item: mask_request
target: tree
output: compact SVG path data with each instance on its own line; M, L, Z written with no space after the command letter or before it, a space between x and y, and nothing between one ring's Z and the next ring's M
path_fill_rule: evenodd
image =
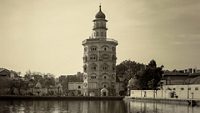
M33 89L38 82L40 82L41 86L47 88L47 92L49 93L49 90L50 88L55 86L55 79L53 74L49 73L45 74L46 73L36 72L27 71L24 78L25 78L25 80L29 81L28 88L31 88L32 90L32 95L33 93Z
M159 83L162 77L163 72L162 69L164 67L163 65L159 67L157 67L156 62L155 60L151 60L148 65L147 65L145 70L140 73L138 77L140 85L140 88L143 89L151 89L156 90L159 85Z
M68 81L67 76L61 75L63 76L59 76L58 80L59 78L59 83L61 83L64 93L66 93L68 90Z
M141 63L138 63L134 61L128 60L126 60L124 61L118 65L116 67L116 72L117 76L123 76L129 80L131 78L135 75L136 75L138 71L143 70L145 67L145 65Z
M48 94L49 93L49 89L54 86L55 86L55 78L53 77L49 77L44 80L44 85L47 89Z
M119 81L122 82L123 82L124 93L125 92L127 92L128 81L132 78L135 77L133 78L137 78L138 72L140 72L140 71L145 69L145 65L141 63L138 63L134 61L128 60L126 60L122 62L116 66L116 74L117 80L120 80L121 77L123 81Z
M2 77L1 75L0 80L0 94L5 94L9 92L5 92L8 88L9 90L12 84L12 82L10 78L8 77Z
M28 80L28 89L31 89L31 92L28 94L33 95L34 92L33 91L34 87L36 83L37 82L33 79L29 79L31 80Z

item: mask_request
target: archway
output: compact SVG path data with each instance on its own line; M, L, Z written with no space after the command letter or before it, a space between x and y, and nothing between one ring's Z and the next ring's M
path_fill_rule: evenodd
M108 90L106 88L102 88L101 91L101 96L108 96Z

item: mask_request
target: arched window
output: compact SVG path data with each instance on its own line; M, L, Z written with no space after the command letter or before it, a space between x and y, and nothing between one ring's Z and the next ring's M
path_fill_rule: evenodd
M105 59L109 59L109 55L107 54L103 54L102 57L102 59L107 60Z
M96 74L91 74L91 79L96 79Z
M103 73L100 78L104 80L109 79L109 75L107 73Z
M104 65L103 70L107 70L107 67L105 66Z
M90 60L92 61L96 61L97 59L97 55L93 54L91 55L90 56Z
M96 51L97 49L97 47L95 46L91 46L90 49L92 51Z
M96 76L91 76L91 79L96 79Z
M102 65L102 70L104 71L108 70L109 66L109 65L105 63L105 64Z
M87 56L84 56L83 59L84 63L87 62Z
M107 82L103 82L102 85L105 89L106 88L108 87L108 83Z
M109 47L110 46L104 45L101 47L103 51L108 51Z
M115 47L112 47L112 51L115 51Z
M97 71L97 66L94 62L92 65L91 63L91 70L95 71L96 69Z
M88 71L87 70L87 65L83 65L85 66L82 68L84 68L84 72Z

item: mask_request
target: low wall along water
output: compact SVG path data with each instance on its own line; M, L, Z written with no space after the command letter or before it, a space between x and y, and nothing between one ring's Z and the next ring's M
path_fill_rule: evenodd
M162 98L167 99L171 98L186 99L195 99L200 100L200 85L165 85L167 86L163 86L163 90L131 90L130 93L130 97L141 98Z

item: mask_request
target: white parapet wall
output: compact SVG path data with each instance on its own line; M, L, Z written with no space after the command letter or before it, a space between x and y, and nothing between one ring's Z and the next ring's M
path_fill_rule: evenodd
M167 85L163 86L163 89L161 90L131 90L130 95L131 97L140 98L166 98L166 99L170 98L187 99L200 99L200 84L193 84L191 85Z
M165 93L169 95L168 97L165 98L171 98L170 96L173 96L171 95L170 94L174 93L177 98L184 99L188 98L192 99L190 98L196 99L200 99L200 84L192 84L188 85L167 85L163 86L163 90L167 92Z
M131 94L130 95L131 97L142 98L163 98L163 94L164 94L162 90L131 90Z

